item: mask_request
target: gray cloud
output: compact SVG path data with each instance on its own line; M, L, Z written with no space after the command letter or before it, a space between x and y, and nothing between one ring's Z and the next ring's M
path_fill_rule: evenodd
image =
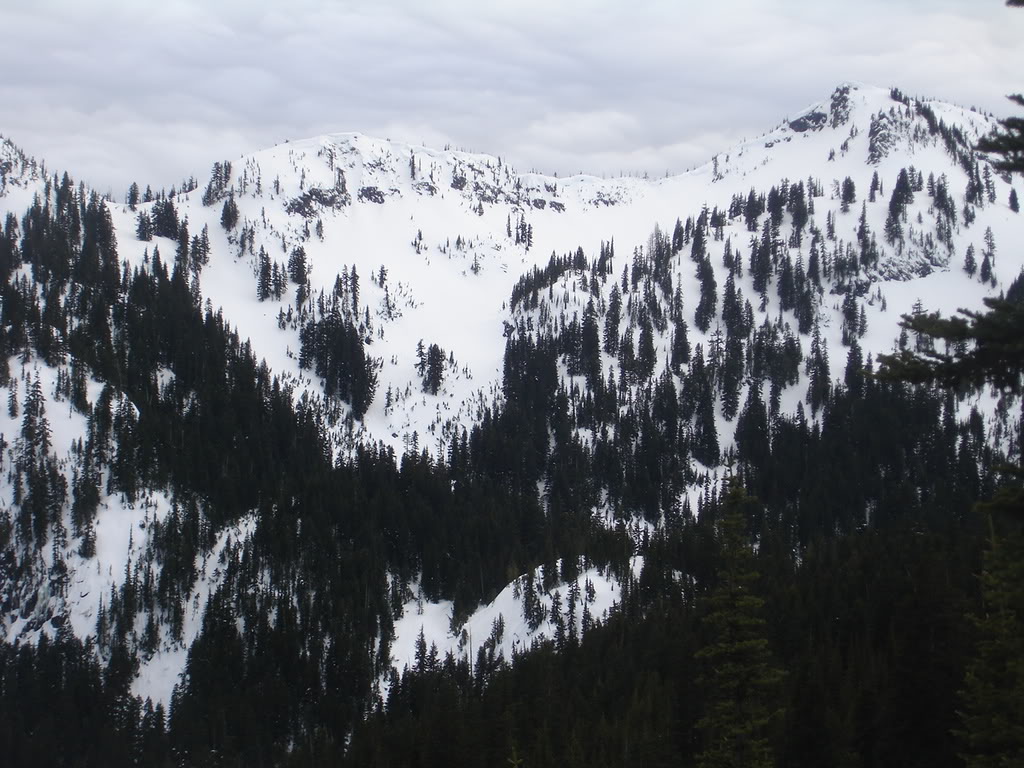
M564 174L638 172L661 176L696 164L828 95L840 80L861 80L1006 114L1005 93L1024 89L1018 70L1024 48L1024 11L1007 10L999 0L866 0L854 4L829 0L735 0L729 3L500 0L485 4L461 0L406 2L175 0L158 5L123 0L0 2L9 33L0 54L0 132L50 164L119 196L132 180L167 187L192 174L203 177L212 162L283 141L330 131L357 131L420 143L452 145L500 154L518 167Z

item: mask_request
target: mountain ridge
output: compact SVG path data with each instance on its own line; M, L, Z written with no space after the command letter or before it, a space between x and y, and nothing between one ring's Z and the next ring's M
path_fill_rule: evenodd
M656 180L520 174L493 155L421 148L346 132L289 142L215 166L207 183L150 201L96 203L109 214L118 273L146 275L185 286L193 303L233 327L300 412L322 420L331 464L352 465L378 447L399 463L455 463L471 434L516 400L516 350L538 352L545 364L533 375L552 386L550 432L587 456L632 443L628 416L647 407L656 389L690 414L670 416L669 454L685 459L668 471L658 499L628 498L621 488L601 487L587 496L587 518L622 534L636 547L687 509L699 509L726 471L725 458L741 448L739 403L764 399L776 418L804 415L819 424L829 388L844 383L840 354L887 352L899 343L898 318L930 298L945 311L980 306L985 294L1014 280L1022 263L1015 253L995 255L995 243L1021 242L1022 223L1005 205L1010 185L972 152L972 140L994 123L984 116L884 89L844 85L823 101L687 173ZM93 532L99 555L17 554L24 570L8 583L4 638L28 641L67 623L78 637L97 636L100 618L131 581L131 562L160 572L160 550L151 534L179 514L176 493L160 487L128 500L104 464L98 471L107 478ZM133 647L156 643L133 680L134 691L168 703L212 599L231 584L228 574L253 552L260 523L255 509L232 509L228 522L210 525L182 598L190 607L177 640L156 609L129 611ZM399 668L416 645L414 613L425 604L446 606L452 625L426 624L428 639L473 658L488 638L456 642L460 627L487 613L467 613L466 604L503 594L505 610L526 610L526 597L509 598L511 585L546 581L532 555L498 588L484 585L456 605L416 579L387 574L400 634L389 637ZM20 404L37 374L52 406L53 444L67 488L76 487L78 454L93 428L77 413L58 424L64 368L25 352L11 358L7 397ZM12 159L0 179L0 199L7 210L30 206L36 192L58 211L76 194L5 144ZM179 398L187 415L200 395L175 392L179 375L165 364L151 376L156 397ZM554 470L540 462L536 493L543 515L553 516L560 502ZM959 261L969 246L989 257L987 280L965 276ZM516 640L523 647L549 636L556 624L523 619L534 628ZM141 413L145 404L120 392L107 407L118 413ZM64 561L73 590L55 595L49 573ZM554 591L580 581L548 577L538 604L550 606ZM383 687L393 664L382 638L375 679ZM105 382L89 379L84 397L87 411L97 409ZM626 577L610 574L596 588L605 602ZM0 426L9 437L25 429L13 407ZM14 281L44 274L35 262L11 272ZM997 424L994 405L974 401L985 421ZM697 387L697 351L712 385ZM601 416L590 394L613 398ZM88 538L85 532L66 542L70 553ZM905 184L912 200L893 196ZM53 333L67 342L71 326ZM731 336L743 352L728 351Z
M884 107L910 108L884 89L873 88L865 93L853 91L853 114L820 131L796 134L787 123L686 174L652 181L632 179L599 180L593 176L553 177L517 173L494 156L432 150L350 134L336 134L280 145L252 156L234 168L240 201L250 195L261 199L260 210L241 214L251 221L265 217L268 203L285 207L285 216L268 224L274 238L281 237L281 257L296 246L317 245L307 232L317 219L335 227L327 240L356 243L355 249L367 249L365 226L357 222L381 217L389 206L417 200L432 208L425 221L406 226L399 220L383 224L384 229L406 228L404 241L394 237L381 251L399 264L411 247L417 257L425 253L469 266L504 269L511 276L495 288L490 306L506 298L515 272L547 260L548 253L569 253L580 244L576 232L604 228L584 249L596 252L600 240L630 247L645 243L655 222L667 230L683 211L695 212L705 205L725 207L733 194L757 186L764 189L780 180L775 168L780 152L796 159L781 176L797 179L809 176L835 150L835 179L860 166L859 189L869 186L865 162L871 143L867 130L870 119ZM904 278L945 265L942 259L910 244L910 254L892 254L886 274ZM345 193L329 207L312 203L307 216L287 212L287 207L311 192L340 189L338 172L344 174ZM527 253L507 234L517 217L531 227L538 244ZM912 120L893 123L894 140L909 151L915 139L909 133ZM891 162L880 156L870 169L895 175L897 166L906 163L902 152ZM931 163L944 150L920 146L912 151ZM450 350L481 344L455 339L440 345ZM405 301L414 305L422 294L408 285ZM379 265L364 259L358 266L364 276ZM857 118L864 123L851 138L847 121ZM499 359L493 357L478 366L494 372ZM639 216L622 213L631 206L648 206ZM406 337L403 356L407 357L418 340ZM377 438L388 438L396 428L376 428ZM452 284L466 273L463 268L444 278ZM397 388L416 380L409 375L392 382ZM459 239L474 244L461 250L450 245ZM579 214L584 221L559 221L559 217ZM805 114L820 113L824 101L805 110ZM276 170L256 176L261 162ZM261 191L279 183L280 191L264 196ZM269 251L276 247L264 236L261 244ZM808 141L817 145L815 158L807 150ZM276 371L288 366L279 355ZM315 272L321 259L309 256ZM416 172L409 169L412 158L420 165ZM364 291L373 296L375 288L364 283ZM330 273L320 286L327 288L333 277ZM478 212L478 223L465 214ZM226 303L213 295L214 305ZM464 404L471 393L460 393ZM452 196L459 206L452 212ZM589 217L602 214L593 224Z

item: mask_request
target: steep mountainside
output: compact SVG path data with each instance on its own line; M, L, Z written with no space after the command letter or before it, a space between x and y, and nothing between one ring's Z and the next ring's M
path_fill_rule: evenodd
M997 453L1017 453L1019 426L996 397L953 401L885 389L871 407L902 424L835 416L878 385L861 383L874 355L926 342L899 334L901 314L981 307L983 298L1006 290L1021 272L1024 219L1010 206L1012 185L971 148L996 123L970 110L850 83L825 100L685 174L657 179L523 175L498 157L341 134L296 141L214 166L208 179L169 193L131 190L125 203L102 199L25 157L9 141L0 145L0 280L2 284L0 459L0 639L12 644L72 636L86 642L118 686L174 709L189 739L211 704L217 671L196 661L237 651L253 668L289 664L260 656L274 643L294 654L313 704L296 692L267 738L278 749L307 729L350 724L396 685L403 667L422 668L428 647L492 671L540 641L585 635L638 579L652 577L648 547L716 508L720 480L738 467L787 521L787 544L797 550L818 536L870 527L910 497L927 512L975 499ZM847 443L859 462L818 514L826 490L810 480L815 462L849 462ZM925 454L940 423L950 441L948 488L940 491ZM667 568L663 578L692 590L709 574L701 564Z
M700 293L694 266L681 259L675 222L690 219L686 247L702 211L710 261L720 292L727 281L720 253L727 239L749 275L736 285L757 303L748 270L752 237L762 239L766 217L748 214L750 191L774 205L772 264L785 257L809 270L812 250L837 266L813 304L829 341L840 339L841 316L827 297L851 294L867 307L871 338L864 351L887 352L898 335L896 323L920 299L935 296L927 308L951 311L955 305L976 306L995 286L960 279L959 269L970 245L980 270L989 227L995 243L1014 242L1018 220L1008 210L1009 185L973 156L971 145L994 125L989 118L941 103L914 100L880 89L849 85L838 88L832 98L687 174L655 181L578 176L565 179L518 173L496 157L414 147L348 133L292 142L216 167L208 184L174 198L175 214L193 236L209 229L209 263L202 269L199 289L279 375L316 397L334 384L302 361L303 312L319 317L335 300L365 341L365 355L377 362L376 386L368 403L357 403L357 423L336 430L336 448L350 447L352 430L363 440L382 441L401 454L413 444L443 454L455 429L471 426L499 393L506 322L516 326L521 307L509 307L512 288L520 278L582 248L588 264L596 262L604 242L619 258L601 268L618 278L637 253L650 260L654 228L673 241L672 286L681 286L690 321ZM178 246L172 241L139 242L134 236L138 212L112 206L121 252L134 265L157 246L166 259ZM424 393L416 352L419 341L440 346L446 357L438 393ZM885 236L892 193L902 169L911 173L917 198L900 209L900 238ZM1015 278L1019 266L1010 260L993 264L997 286ZM230 197L238 208L237 223L227 231L220 225L224 202ZM966 198L981 203L978 221L962 220ZM560 298L581 315L587 301L575 295ZM777 316L773 289L761 313ZM303 253L300 286L295 280L295 251ZM665 354L669 338L661 333L655 344ZM604 280L596 305L608 303ZM348 283L354 269L358 279L352 292ZM708 342L698 330L691 343ZM844 180L852 200L843 203ZM787 193L799 187L802 202ZM152 203L138 210L152 216Z

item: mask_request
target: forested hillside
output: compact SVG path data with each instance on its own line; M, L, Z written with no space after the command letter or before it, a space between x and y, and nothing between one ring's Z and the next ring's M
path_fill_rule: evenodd
M1021 416L1013 385L945 387L879 375L879 354L964 354L972 337L936 339L924 319L1001 296L1012 309L1024 299L1016 180L973 148L996 122L976 112L869 86L842 85L825 101L685 175L657 180L521 175L499 158L340 134L279 145L159 192L134 184L119 202L0 144L0 395L0 747L11 764L298 765L726 765L737 738L750 765L958 765L957 713L989 594L978 580L988 528L972 505L995 494L1005 463L1020 460Z

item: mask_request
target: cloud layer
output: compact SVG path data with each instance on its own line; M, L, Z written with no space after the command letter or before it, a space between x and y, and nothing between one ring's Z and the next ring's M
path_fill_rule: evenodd
M999 0L862 0L856 4L827 0L734 0L730 3L497 0L486 4L460 0L417 2L174 0L156 4L109 0L37 0L31 4L0 0L8 34L0 52L0 132L38 157L119 197L132 180L166 187L190 175L204 176L211 163L283 141L326 132L355 131L433 145L448 144L501 155L519 168L561 173L663 173L683 170L829 95L838 82L857 79L1006 114L1005 93L1024 89L1024 11L1006 9Z

